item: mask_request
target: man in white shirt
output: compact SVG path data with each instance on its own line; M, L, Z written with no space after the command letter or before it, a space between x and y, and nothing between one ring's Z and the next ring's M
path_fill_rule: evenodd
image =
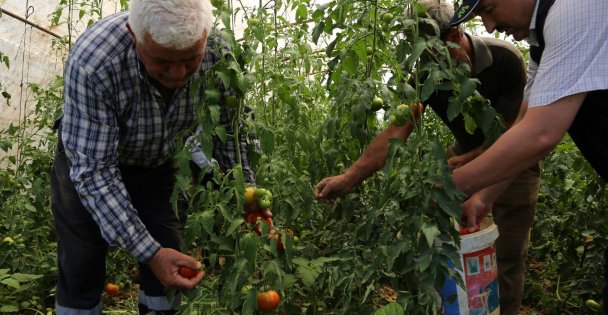
M552 151L564 136L568 132L585 157L604 180L608 180L608 128L605 124L608 120L608 21L608 0L569 1L565 0L464 0L454 16L451 24L456 25L465 21L476 15L480 15L488 32L499 31L511 35L517 40L527 39L530 43L532 60L529 66L525 100L529 108L521 121L506 132L486 151L477 158L454 171L453 179L458 188L472 196L463 206L463 213L467 218L469 225L473 225L485 215L485 208L495 197L492 191L493 185L517 175ZM605 270L604 301L608 296L607 281ZM608 313L608 304L604 302L604 311Z

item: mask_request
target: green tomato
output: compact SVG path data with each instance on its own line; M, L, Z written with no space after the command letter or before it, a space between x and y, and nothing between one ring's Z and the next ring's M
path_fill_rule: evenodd
M240 293L241 291L241 294L246 295L250 292L249 291L253 289L253 286L249 284L242 286Z
M387 24L392 22L394 16L392 16L394 15L388 12L387 12L382 15L382 21Z
M270 199L266 197L265 198L259 199L257 201L258 206L263 209L265 209L270 208L271 204L271 199Z
M407 120L404 116L398 115L395 113L391 115L389 119L390 124L396 126L402 126L406 124Z
M255 27L260 25L260 19L256 18L251 18L247 21L248 26L250 26Z
M230 108L236 108L237 104L237 97L234 95L230 95L225 98L225 105Z
M268 189L262 188L258 188L255 193L256 198L260 199L265 197L266 196L271 195L270 191Z
M373 98L371 105L371 110L375 112L382 108L384 104L383 99L377 96Z
M592 299L588 299L587 301L586 299L585 305L590 308L595 310L599 310L601 309L601 305L599 303Z

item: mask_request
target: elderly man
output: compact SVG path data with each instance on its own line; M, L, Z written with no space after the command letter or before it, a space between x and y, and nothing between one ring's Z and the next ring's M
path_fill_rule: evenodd
M139 311L143 314L153 311L160 314L171 314L180 300L167 301L166 288L189 289L198 284L204 276L200 262L179 252L186 214L183 208L177 215L172 209L170 199L175 181L175 168L172 164L172 157L176 150L176 139L195 125L196 107L203 102L208 80L204 80L206 72L218 61L224 45L212 30L212 9L208 0L131 0L129 12L119 13L100 20L82 34L72 49L65 65L64 82L65 101L64 112L59 128L59 141L51 181L53 210L58 238L58 281L56 295L56 314L101 314L100 296L105 282L105 257L109 245L121 247L136 257L140 264ZM229 167L241 162L248 181L252 181L247 161L236 161L235 156L236 145L229 140L226 144L216 143L215 159ZM232 133L228 108L221 106L220 122ZM182 277L178 271L183 267L197 269L193 278ZM240 145L243 153L246 149L244 140Z

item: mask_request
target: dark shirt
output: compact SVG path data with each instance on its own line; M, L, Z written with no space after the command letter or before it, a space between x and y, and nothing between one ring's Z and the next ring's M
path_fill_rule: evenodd
M522 54L511 44L503 40L487 37L480 37L464 34L470 38L474 58L471 63L472 77L480 81L476 91L489 100L491 105L500 113L505 121L509 122L515 120L520 108L526 83L526 67ZM450 129L456 140L457 144L456 148L457 154L463 154L481 145L485 139L482 132L479 128L472 134L468 133L465 128L464 116L460 115L450 122L447 116L448 103L452 91L438 91L424 103L433 109Z

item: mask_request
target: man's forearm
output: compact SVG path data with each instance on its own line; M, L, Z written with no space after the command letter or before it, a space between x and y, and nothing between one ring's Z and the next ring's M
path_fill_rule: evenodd
M453 176L454 182L458 188L469 195L478 191L483 188L513 177L540 160L557 145L571 124L586 94L582 93L563 98L549 105L529 109L522 121L516 124L504 134L487 150L477 158L454 171Z
M408 122L403 127L389 126L372 141L361 156L352 166L347 169L345 173L351 180L352 186L356 186L384 166L388 151L389 143L389 139L396 138L406 141L413 129L413 125Z

